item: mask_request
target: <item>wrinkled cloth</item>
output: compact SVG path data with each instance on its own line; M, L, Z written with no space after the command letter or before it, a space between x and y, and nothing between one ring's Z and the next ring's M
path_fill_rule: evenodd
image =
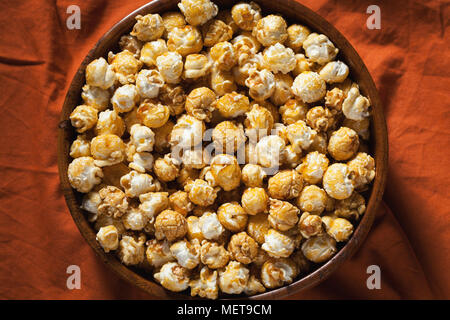
M327 280L315 287L289 297L293 299L418 299L450 298L449 166L450 114L449 93L450 84L449 23L450 4L445 1L376 1L381 10L381 30L368 30L366 8L375 1L301 0L301 2L331 22L352 44L365 62L376 84L383 101L389 132L389 171L386 192L369 235L355 255L347 261ZM30 1L0 1L0 83L2 99L0 110L0 299L150 299L155 298L121 279L106 267L83 239L71 217L60 189L56 153L57 127L63 102L71 80L84 57L102 35L119 20L147 2L143 0L130 1L110 0ZM81 8L81 30L67 30L67 7L73 3ZM81 290L67 290L67 270L69 265L79 265L81 270ZM381 289L369 290L366 284L369 265L378 265L381 271Z

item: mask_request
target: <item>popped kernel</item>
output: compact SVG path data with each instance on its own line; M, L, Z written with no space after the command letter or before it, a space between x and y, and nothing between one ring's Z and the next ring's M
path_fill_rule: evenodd
M215 109L216 99L216 94L210 89L206 87L201 87L195 89L190 92L186 99L185 109L188 114L196 118L196 119L208 122L211 121L212 113Z
M267 175L261 166L260 166L256 164L246 164L242 169L241 176L242 180L247 187L262 187L263 185L263 181L264 179Z
M304 56L304 54L299 53L295 55L296 63L296 65L292 72L295 77L304 72L308 71L312 71L314 68L314 62L311 61Z
M139 102L140 98L137 87L131 84L127 84L116 89L111 100L114 110L118 113L123 113L131 111L136 105ZM144 70L139 73L140 74L148 70Z
M212 269L218 269L222 268L226 266L230 259L230 254L223 246L215 242L203 241L201 247L200 251L201 257L201 262L207 266Z
M303 187L303 180L301 175L295 170L282 170L269 179L267 189L270 196L277 199L283 200L287 200L295 198L299 196L301 191Z
M73 141L70 148L70 156L73 158L85 157L89 157L91 156L90 151L90 142L87 138L86 135L82 134L84 135L78 135L76 140Z
M188 240L198 239L200 242L206 239L203 235L202 230L201 232L200 226L199 217L193 215L186 217L187 225L187 232L186 236Z
M234 259L235 260L243 264L248 264L252 263L255 259L258 253L259 247L255 240L249 236L246 232L240 232L232 236L228 245L228 250L231 254Z
M329 216L323 216L322 221L326 228L326 232L338 242L347 241L353 232L353 225L347 220L343 218L336 218Z
M170 246L170 251L177 261L179 265L187 269L192 269L196 267L200 262L200 245L197 239L190 242L184 239L176 242Z
M118 254L119 257L124 264L128 266L132 265L136 265L142 263L145 257L145 246L144 248L145 240L145 235L140 235L139 237L135 237L124 235L120 241L119 245Z
M344 93L341 89L340 89L336 87L326 92L325 101L325 106L332 109L334 113L340 112L342 109L342 104L345 98Z
M274 229L269 229L265 236L265 241L262 245L261 248L267 252L271 257L278 258L285 258L290 256L295 249L295 245L293 239L286 235Z
M280 258L278 259L270 259L264 263L261 269L261 279L265 287L271 289L280 287L286 284L292 283L294 279L299 273L299 269L293 260L285 258Z
M231 121L222 121L214 127L212 134L212 140L214 144L216 150L228 153L233 154L244 144L246 139L242 124L237 124Z
M247 228L247 232L254 240L260 244L263 244L265 241L265 236L271 227L270 226L268 219L268 214L264 213L259 213L261 214L254 215L250 215L249 218Z
M232 190L238 187L240 183L241 175L241 170L238 163L236 158L233 156L225 154L221 154L214 157L211 161L211 172L214 178L217 183L223 190L228 191Z
M289 141L293 147L295 151L300 153L302 150L306 150L309 148L318 132L314 130L307 126L305 122L301 120L299 120L294 123L287 126L287 137Z
M168 34L168 38L167 45L169 51L176 52L184 57L190 54L198 53L202 50L203 44L202 36L199 30L195 27L191 25L187 25L183 27L176 27L171 30Z
M309 126L319 132L325 132L332 128L335 122L333 115L328 108L324 108L320 106L317 106L310 109L309 110L306 115L307 123Z
M313 151L308 153L303 159L303 162L296 169L302 176L305 181L310 184L317 184L321 182L322 178L328 167L329 161L327 157L323 154L317 151Z
M221 70L215 67L213 67L211 71L210 80L210 85L211 87L217 95L222 96L228 93L234 92L237 88L233 74L229 71Z
M273 45L278 42L283 43L288 38L287 27L286 21L280 16L276 15L269 15L259 20L252 30L252 34L257 38L260 43L266 47Z
M375 177L375 161L373 157L364 152L359 152L353 159L348 162L349 171L353 173L353 178L355 189L360 190L367 186Z
M137 111L137 115L144 125L150 128L158 128L163 126L168 120L170 115L170 111L168 107L162 104L158 101L154 100L145 99L140 105Z
M345 164L341 163L335 163L329 166L323 177L323 185L325 190L329 196L335 199L341 200L350 197L353 192L354 188L352 177L349 167Z
M69 117L71 121L72 126L75 128L78 133L82 133L92 128L96 125L98 118L98 110L92 106L86 105L78 105L72 112Z
M308 106L303 102L297 99L289 99L278 109L282 117L282 120L285 125L289 125L301 120L306 121L306 115L308 111Z
M274 121L271 112L267 109L257 104L253 104L250 110L245 113L246 119L245 117L244 123L246 130L247 134L251 136L255 135L257 139L270 134L273 127Z
M175 257L171 254L169 242L166 240L161 241L154 239L152 239L146 242L147 247L145 255L146 255L146 259L150 266L156 269L160 268L166 263L175 261Z
M303 188L301 193L297 200L297 206L303 211L310 212L308 213L319 215L324 211L327 206L328 201L328 197L325 191L319 187L315 185L310 185Z
M340 61L331 61L326 64L319 72L320 77L328 83L336 83L343 82L347 77L349 73L349 69L348 67L344 62Z
M318 132L316 136L314 137L313 141L307 151L311 152L316 151L325 155L328 153L327 147L328 147L328 141L327 133L323 132Z
M159 38L163 35L164 31L164 26L162 18L159 14L148 14L144 16L138 15L136 17L136 23L133 27L133 29L130 34L140 40L146 42L155 40Z
M322 220L320 216L315 214L311 214L308 212L304 212L301 216L298 225L298 229L300 233L304 238L308 239L312 237L317 235L321 235L323 232L322 224Z
M119 246L119 236L118 231L116 227L112 225L108 225L110 226L101 227L96 235L96 239L104 250L106 252L112 251L116 250Z
M211 299L218 299L218 293L219 289L218 284L218 275L217 271L210 270L210 269L204 265L200 271L200 275L198 279L190 280L189 285L191 288L191 296L195 296L198 295L199 297Z
M275 89L271 97L270 96L270 101L276 106L280 106L287 102L293 95L291 89L293 83L293 79L292 78L289 74L278 73L274 75L275 79Z
M158 272L154 274L154 278L165 288L172 291L177 292L183 291L189 287L189 281L188 270L175 262L169 262L164 264Z
M261 282L256 276L251 274L247 283L247 285L245 289L244 288L244 293L247 295L254 295L258 293L262 293L266 291L266 289Z
M237 57L232 44L228 41L224 41L218 43L211 47L209 53L211 58L214 62L215 66L219 69L227 71L231 70L237 62Z
M141 98L156 98L158 95L160 90L164 84L164 80L160 73L155 69L148 70L144 69L139 72L136 78L136 88L138 93Z
M245 85L249 88L249 94L254 100L261 101L267 99L274 93L275 89L275 78L272 72L268 70L264 69L263 70L251 69L248 77L245 81Z
M325 96L326 92L326 83L316 72L310 71L304 71L296 77L294 81L292 86L292 90L293 94L300 98L303 102L308 103L315 102L321 100Z
M202 143L203 138L203 134L205 130L205 126L204 122L197 119L189 115L183 115L178 118L177 122L173 128L170 137L170 146L178 146L183 149L189 149L193 147Z
M287 165L288 167L295 168L301 163L301 159L302 153L298 153L292 145L287 145L285 149L284 162L283 164Z
M102 111L108 108L110 97L110 92L107 90L87 84L83 86L81 96L84 102L84 104L89 105L95 108L99 111Z
M164 182L167 182L172 181L176 179L179 173L179 162L171 157L170 154L166 154L163 158L160 158L156 159L155 164L154 162L153 170L158 179Z
M153 131L149 128L140 124L136 124L131 127L130 134L130 143L135 146L137 152L143 152L147 151L149 152L153 151L153 147L155 143L155 135Z
M309 260L315 263L321 263L326 261L330 259L337 251L336 246L336 241L331 237L327 234L323 235L314 236L306 240L302 245L301 249L305 257Z
M193 168L189 168L183 165L180 170L179 175L177 179L177 181L183 188L188 184L199 178L199 170Z
M236 202L229 203L225 203L220 206L217 211L217 216L221 224L227 229L233 232L239 232L245 229L248 220L248 216L245 210Z
M139 195L139 201L142 203L138 206L140 210L145 213L149 220L150 221L154 222L154 218L161 212L169 207L168 192L155 192L160 189L156 188L152 191Z
M185 191L189 193L189 198L194 204L205 207L212 205L217 197L218 190L209 185L206 181L199 179L195 179L195 180L187 183L184 187Z
M233 35L233 30L231 26L227 25L224 21L220 20L213 19L208 22L202 26L202 31L204 46L211 47L220 42L227 41L231 39Z
M86 68L86 82L89 86L98 87L102 89L107 89L113 86L116 79L116 75L114 71L113 66L109 65L107 61L103 57L91 61Z
M183 77L187 79L196 79L205 76L209 73L212 66L212 63L205 54L189 54L185 60L184 66Z
M112 186L108 186L99 190L99 194L101 202L99 204L97 209L100 216L101 215L110 216L114 218L119 218L125 214L128 208L128 201L124 192L118 188Z
M222 292L230 294L239 294L243 292L247 285L249 277L249 270L240 263L235 261L230 261L225 269L219 270L219 286Z
M161 153L166 153L163 151L167 151L170 147L170 142L169 144L170 136L170 135L175 124L171 121L169 120L161 127L152 129L155 135L154 138L154 148L156 152Z
M193 149L191 149L183 150L183 154L181 160L181 161L186 168L202 169L204 168L209 164L210 160L210 156L207 149L202 149L201 147L197 147ZM202 178L201 175L200 178Z
M190 24L194 26L203 24L217 15L218 11L218 6L209 0L181 0L181 2L177 5L185 17L186 21Z
M311 61L316 62L320 64L324 64L334 59L339 51L334 45L328 38L328 37L322 34L312 33L303 41L303 46L306 55Z
M106 110L99 113L97 123L94 129L96 135L101 136L99 135L112 134L121 137L125 131L125 123L115 110Z
M92 139L91 144L91 153L95 161L94 160L95 165L102 167L120 163L125 159L125 145L121 138L115 135L111 134L103 134L105 135L100 135Z
M351 159L356 153L358 149L359 145L359 141L358 134L353 130L346 127L342 127L332 133L329 139L328 146L328 151L334 159L339 161Z
M216 19L223 21L225 23L232 28L233 33L237 33L239 31L239 27L237 25L234 21L232 17L231 10L226 10L226 9L218 12Z
M171 12L167 12L162 15L163 24L165 29L163 35L164 38L167 39L168 33L176 27L181 28L185 26L186 22L183 15L179 12L169 11Z
M341 200L336 201L333 214L340 218L351 219L356 221L359 220L360 216L363 215L366 209L366 204L365 200L363 196L357 192L353 192L353 193L349 198Z
M122 51L127 50L131 52L137 56L140 54L142 46L142 42L135 37L136 36L128 35L124 35L120 38L119 42L119 46Z
M264 50L263 55L265 65L268 69L274 73L280 72L284 74L288 73L294 69L296 65L296 61L294 52L290 47L286 47L282 44L277 42Z
M133 170L129 173L123 176L120 180L120 185L124 188L126 196L131 198L138 197L142 194L149 192L155 191L160 188L159 183L160 182L156 182L154 178L148 174L138 172Z
M184 215L185 216L194 209L194 204L189 200L189 196L186 192L179 190L169 196L169 202L172 209ZM189 231L189 226L188 229Z
M176 84L181 80L181 76L183 68L183 64L182 57L179 53L175 52L166 52L159 55L156 59L156 65L161 75L166 83L172 84Z
M113 55L112 51L108 53L108 60L112 68L116 75L117 80L123 85L135 82L135 76L137 72L142 68L143 63L135 58L134 54L127 50L125 50Z
M365 118L369 117L370 113L369 109L370 107L370 101L365 97L360 94L358 85L354 84L347 94L345 99L342 104L342 111L346 118L353 120L362 120Z
M286 45L291 48L296 52L298 52L302 49L303 43L307 38L311 32L310 31L306 26L299 25L297 24L293 24L287 28L287 31L288 37L286 41Z
M217 100L216 107L222 116L226 118L234 118L239 116L243 114L248 110L250 105L249 100L245 95L234 92L230 93L227 93Z
M279 166L283 159L286 145L284 140L277 135L270 135L264 137L258 142L256 146L256 150L258 162L261 166L268 168L276 166Z
M354 130L358 134L361 139L365 140L369 140L370 136L370 128L369 130L370 124L370 118L365 118L362 120L352 120L347 118L346 117L342 123L342 126L347 127Z
M126 229L131 230L138 231L143 230L149 221L149 218L144 211L142 211L139 207L129 206L127 212L122 216L122 220L123 224Z
M183 215L178 212L171 210L167 209L158 214L156 218L154 226L155 228L155 235L156 239L161 240L165 238L169 241L173 241L180 238L184 237L187 231L187 224L186 220Z
M184 108L186 97L185 92L182 86L171 85L169 84L165 84L160 88L159 95L159 100L165 105L167 105L170 111L170 115L175 116L179 115L184 112Z
M258 4L254 2L246 3L240 2L232 7L231 11L231 15L233 20L239 28L247 31L251 31L258 21L262 18L261 13L261 9Z
M286 231L294 227L298 221L298 217L300 210L289 202L275 199L270 199L270 207L268 219L271 227L281 231Z
M266 213L268 210L269 198L264 188L254 187L246 189L242 195L241 204L245 211L250 215L255 215L261 213Z

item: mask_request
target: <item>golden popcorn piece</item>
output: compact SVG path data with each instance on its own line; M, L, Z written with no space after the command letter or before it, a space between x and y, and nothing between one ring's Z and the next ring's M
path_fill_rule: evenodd
M210 77L210 86L214 91L217 95L221 96L234 92L237 88L233 74L229 71L221 70L213 66Z
M312 71L314 68L314 62L313 62L305 57L304 54L299 53L295 55L296 63L296 65L292 72L295 77L306 71Z
M183 69L183 62L182 57L179 53L175 52L169 52L171 51L160 54L156 59L156 66L161 75L166 83L171 84L175 84L180 82Z
M235 37L231 40L237 56L239 65L241 66L249 61L249 59L256 58L262 58L262 55L258 55L258 57L255 57L259 51L261 47L261 45L257 39L249 32L245 32L245 31ZM256 64L256 59L255 62Z
M332 112L328 108L324 108L320 106L310 108L306 115L307 123L309 126L319 132L325 132L332 128L335 122Z
M301 162L301 159L302 153L298 153L292 145L287 145L285 149L285 152L283 164L289 167L294 168L298 166Z
M91 144L91 153L95 161L94 160L95 165L102 167L117 164L121 162L125 159L125 145L121 138L116 135L112 134L103 134L105 135L100 135L92 139Z
M241 177L241 178L244 183L247 187L263 187L263 181L264 179L267 175L261 166L254 164L247 164L242 168Z
M168 48L166 42L162 39L158 39L154 41L146 42L142 47L139 59L142 62L148 67L152 67L156 66L156 59L161 55L166 52L168 52Z
M164 79L158 71L154 69L150 70L144 69L139 72L136 78L136 88L138 93L141 98L155 98L159 95L159 90L163 87L164 83Z
M261 269L261 279L265 287L271 289L280 287L286 284L292 283L294 279L299 273L299 269L296 264L292 259L282 258L277 259L270 259L264 263Z
M335 205L335 209L333 213L336 217L344 218L348 220L351 219L355 221L359 220L360 216L363 215L366 209L366 203L364 198L358 192L354 192L349 198L341 200L336 201Z
M115 82L116 78L116 74L115 74L113 66L108 64L108 63L103 57L99 57L101 58L96 59L89 63L86 69L86 82L88 86L98 87L102 89L107 89L113 86Z
M298 217L300 210L289 202L275 199L270 199L270 207L268 219L271 227L281 231L286 231L294 227L297 223L299 218Z
M155 135L151 129L145 126L138 124L132 126L130 133L130 143L136 148L136 152L143 152L147 151L149 152L153 151L153 147L155 143Z
M286 45L291 48L296 52L298 52L302 49L303 43L311 33L309 29L305 26L299 25L297 24L293 24L287 28L287 31L288 37L286 41Z
M370 118L365 118L362 120L353 120L345 118L343 122L342 121L342 126L347 127L354 130L362 140L369 140L370 136Z
M249 270L240 263L235 261L230 261L227 266L223 269L219 270L219 286L222 292L230 294L239 294L243 292L247 285L249 277Z
M165 84L160 88L159 95L159 99L163 104L168 106L172 116L176 116L184 112L184 108L186 97L183 87L174 85Z
M195 179L195 180L187 183L184 188L189 195L189 199L195 204L201 206L206 207L213 204L217 196L218 189L210 186L206 181L199 179Z
M303 162L296 169L302 176L305 181L310 184L317 184L321 182L322 178L328 167L329 161L327 157L323 154L316 151L314 151L309 153L303 158Z
M342 127L332 133L328 143L328 151L333 158L338 161L347 160L351 159L356 153L359 147L359 141L358 134L353 130L346 127Z
M350 237L353 232L353 225L347 220L343 218L337 218L330 216L323 216L322 221L325 226L327 234L333 238L338 242L347 241Z
M163 22L165 29L163 35L163 37L167 39L168 35L168 33L174 29L175 27L182 28L186 25L186 22L183 15L179 12L171 11L163 14L162 17Z
M125 130L125 124L122 118L118 114L115 110L106 110L99 113L97 123L94 129L95 133L99 136L109 134L115 135L120 137L124 134Z
M359 152L354 158L347 163L350 171L353 175L353 178L355 189L360 190L364 189L375 177L375 161L372 156L364 152Z
M270 100L275 106L280 106L287 102L293 95L291 89L293 82L293 81L292 77L288 74L286 74L278 73L274 75L275 79L275 89L271 97L270 96Z
M269 229L265 236L265 241L262 245L261 248L267 252L271 257L278 258L286 258L290 256L293 252L295 248L294 240L288 236L274 229Z
M108 90L86 84L83 87L81 96L83 100L85 105L91 106L97 109L98 111L102 111L108 108L110 97L110 93Z
M288 37L286 21L280 16L276 15L269 15L257 21L252 31L253 37L254 35L263 46L268 47L277 43L284 43Z
M187 25L183 27L176 27L169 32L168 35L167 48L168 46L169 51L176 52L184 57L190 54L198 53L202 50L203 46L203 42L201 34L199 30L195 27L191 25Z
M183 115L178 118L177 122L173 128L170 137L170 146L177 146L183 149L189 149L202 143L203 138L203 134L205 130L205 126L204 122L197 119L189 115Z
M308 106L303 102L299 100L295 99L289 99L278 109L282 117L282 120L285 125L293 124L299 120L306 121L306 115L308 111Z
M155 223L155 235L156 239L161 240L165 238L169 241L173 241L180 238L184 237L187 231L187 224L186 220L183 215L178 212L172 210L166 209L160 213L156 218Z
M177 183L179 183L183 188L188 184L199 178L199 170L193 168L189 168L183 165L180 170L179 175L177 179Z
M319 187L315 185L310 185L304 187L300 195L297 200L297 206L303 211L310 212L308 213L319 215L325 210L329 201L327 194L324 190Z
M268 220L268 214L264 213L259 213L261 214L254 215L250 215L249 218L247 228L247 232L257 243L262 244L265 242L265 236L268 232L271 227Z
M246 139L242 124L237 124L231 121L222 121L214 127L212 134L212 140L214 144L216 150L219 150L221 152L233 154L244 144Z
M306 55L311 61L316 62L322 65L334 59L339 51L334 45L328 38L328 37L322 34L311 33L303 43L303 47Z
M183 191L179 190L169 196L169 201L171 209L172 209L180 213L185 216L194 209L194 205L189 199L188 193ZM188 233L189 231L189 221L188 223Z
M166 263L175 261L175 257L171 254L169 242L167 240L161 241L155 239L151 239L146 242L147 249L145 253L146 259L149 265L154 268L157 269L161 267Z
M172 181L176 179L179 173L179 161L171 157L170 154L166 154L163 158L160 158L156 159L153 168L153 170L158 179L164 182L167 182Z
M220 222L216 213L212 212L208 209L202 213L199 219L199 227L203 237L209 240L219 240L225 232L224 228Z
M285 151L285 142L282 138L277 135L271 135L263 137L256 145L256 150L258 162L262 167L269 168L276 167L280 165L283 160Z
M116 227L112 225L108 225L110 226L101 227L96 235L96 239L99 243L106 253L116 250L119 246L119 235L118 231Z
M245 95L234 92L230 93L227 93L217 100L216 107L222 116L226 118L234 118L239 116L245 113L249 108L249 99Z
M131 111L136 105L140 101L140 97L137 86L131 84L127 84L116 89L111 100L114 110L118 113L123 113ZM139 73L140 74L148 70L144 70Z
M248 78L245 80L245 84L249 89L249 94L254 100L258 101L262 101L269 98L274 93L275 89L275 78L272 72L268 70L264 69L265 70L250 69Z
M116 75L117 80L123 85L135 82L136 74L142 67L143 63L135 58L134 54L127 50L125 50L113 55L112 51L108 53L108 61Z
M190 24L194 26L201 25L205 23L209 20L216 16L219 10L216 4L209 0L181 0L181 2L177 5L185 17L186 21Z
M314 139L318 132L314 130L307 126L305 122L301 120L294 123L287 126L287 137L289 141L293 147L295 151L299 153L303 150L307 150L311 145Z
M202 87L194 89L190 92L186 99L186 105L185 103L186 112L197 119L208 122L211 120L212 114L215 108L216 100L216 96L214 92L210 89L206 87Z
M308 212L304 212L301 216L299 221L298 224L298 229L301 235L306 239L308 239L312 237L317 235L321 235L323 232L322 224L322 220L320 216L315 214L311 214Z
M91 156L90 151L90 142L87 138L85 134L77 135L77 139L72 142L70 149L70 156L75 159L75 158L84 157L89 157Z
M230 259L230 254L223 246L215 242L203 241L200 250L201 262L207 266L211 269L218 269L222 268L226 266Z
M120 259L125 265L129 266L133 265L137 265L143 262L145 258L145 235L141 235L137 237L130 236L126 235L123 235L119 243L118 255Z
M345 99L342 104L342 111L346 118L353 120L359 121L370 116L370 101L365 97L360 94L358 85L354 84L349 91Z
M163 126L168 120L170 116L170 111L168 107L155 100L145 99L140 105L137 111L137 115L141 122L146 126L150 128L158 128Z
M126 196L131 198L138 197L143 194L155 191L161 188L160 187L159 182L154 179L153 177L148 174L138 172L134 170L123 176L120 180L120 184L125 191Z
M267 290L266 289L261 282L256 276L251 274L247 283L247 285L244 291L245 294L251 296L249 295L254 295L259 293L263 293Z
M69 182L73 188L82 193L86 193L92 190L94 186L100 183L103 176L102 169L96 166L95 161L92 157L78 157L71 162L68 167L68 174Z
M124 35L120 38L119 42L119 46L122 51L127 50L136 55L137 56L139 56L141 51L142 46L142 42L138 40L135 36L129 35Z
M133 206L129 206L127 211L122 217L122 221L125 228L129 230L139 231L144 229L149 221L149 217L138 207Z
M218 275L217 271L210 270L207 266L203 266L200 272L199 278L189 281L189 285L191 288L191 296L198 296L202 298L217 299L219 290L218 283Z
M258 253L259 247L256 241L252 238L245 232L241 232L233 235L232 236L228 245L228 251L232 254L233 259L243 264L248 264L252 263L255 259Z
M169 262L164 264L158 272L154 274L154 278L165 288L172 291L177 292L183 291L189 287L189 281L190 281L189 277L188 270L175 262Z
M202 54L190 54L186 57L184 66L183 77L187 79L195 79L206 76L210 71L213 64L206 55Z
M294 51L290 48L285 46L278 42L265 49L263 53L264 63L267 68L274 73L280 72L284 74L288 73L294 69L296 65L296 61Z
M202 26L202 31L204 46L211 47L218 43L231 40L233 33L233 28L221 20L213 19L208 22Z
M342 108L342 104L345 98L344 93L341 89L340 89L336 87L326 92L325 100L325 106L331 109L333 113L341 112Z
M295 198L299 196L302 190L303 186L303 180L301 175L295 170L282 170L269 179L267 188L269 195L273 198L281 200L287 200Z
M170 147L169 141L170 139L170 135L175 124L172 121L168 120L164 125L158 128L154 128L152 131L154 132L154 148L156 152L161 153L165 153L164 151L168 150Z
M343 82L347 77L349 73L349 69L348 67L344 62L340 61L331 61L326 64L319 72L320 77L328 83L336 83Z
M245 190L242 196L241 202L242 206L246 212L250 215L255 215L261 213L266 213L268 210L269 198L264 188L254 187Z
M273 127L274 121L271 112L267 109L257 104L253 104L253 105L249 111L245 113L246 119L245 117L244 123L246 130L247 134L252 135L258 138L268 135L271 131Z
M239 232L244 230L247 224L248 220L248 216L245 210L236 202L232 202L230 203L225 203L220 206L217 211L217 216L220 223L227 229L233 232Z
M133 29L129 35L135 36L138 40L146 42L155 40L159 38L163 35L165 29L162 17L158 14L148 14L144 16L140 15L136 15L136 23L133 27Z
M350 197L353 192L354 188L353 175L347 165L342 163L335 163L329 166L323 177L323 185L325 190L329 196L335 199L342 200Z
M232 7L231 11L231 15L233 20L240 29L248 31L251 31L259 20L262 18L261 13L261 9L257 3L253 2L247 3L241 2Z
M326 92L326 82L320 77L318 73L311 71L304 71L296 77L291 88L294 95L300 98L304 103L310 103L315 102L321 100L325 96Z
M179 265L187 269L192 269L196 267L200 262L200 245L198 240L194 240L190 242L184 239L174 243L170 246L170 250L172 254L176 259Z
M326 234L312 237L306 240L303 244L301 249L305 257L309 260L315 263L322 263L330 259L337 251L336 246L336 242L333 238Z
M86 105L78 105L72 112L69 117L71 121L72 126L75 128L78 133L82 133L92 128L96 125L98 118L98 110L92 106Z
M191 215L186 218L187 224L187 232L186 236L188 240L198 239L200 242L206 239L204 237L200 228L199 218L196 216Z
M155 188L150 192L139 195L139 200L141 204L139 205L139 209L148 217L149 221L154 222L154 218L161 212L169 207L168 192L156 192L161 189L157 187L157 183L155 183Z
M221 154L214 157L211 161L211 172L214 178L217 183L223 190L228 191L232 190L238 187L240 183L241 175L241 170L238 163L237 159L233 156L225 154Z
M201 169L205 168L210 162L210 153L209 155L207 148L203 149L199 146L192 149L188 149L183 151L183 154L181 160L184 166L188 168ZM201 174L199 178L203 179ZM209 180L212 177L208 177Z
M215 67L221 70L230 71L233 67L233 66L237 64L237 57L232 44L227 41L222 41L224 42L219 42L213 46L211 48L209 52L211 58L214 62Z
M327 134L324 132L318 132L316 136L314 137L313 141L307 151L310 152L316 151L325 155L328 153L327 146L328 148L328 141Z

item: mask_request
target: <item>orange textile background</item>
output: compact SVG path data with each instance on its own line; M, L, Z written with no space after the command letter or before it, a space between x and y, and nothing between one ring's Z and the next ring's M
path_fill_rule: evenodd
M389 175L383 204L379 208L372 230L358 252L327 280L318 286L291 297L295 299L413 299L450 298L450 198L449 189L450 105L449 101L450 75L449 20L450 6L448 1L302 0L301 2L334 24L358 51L372 75L383 100L389 133ZM0 134L0 299L148 299L153 298L119 278L106 268L83 239L71 218L60 190L56 156L57 125L65 94L76 70L84 57L97 41L112 25L147 1L96 0L44 1L17 0L0 2ZM67 7L73 3L81 8L81 30L66 29ZM381 30L369 30L366 26L367 6L377 4L381 10ZM81 290L68 290L66 286L68 265L78 265L81 269ZM366 285L367 269L372 264L381 268L381 290L369 290Z

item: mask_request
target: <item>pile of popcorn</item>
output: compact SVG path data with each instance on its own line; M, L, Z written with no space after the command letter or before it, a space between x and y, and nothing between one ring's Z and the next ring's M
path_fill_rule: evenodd
M348 65L336 59L338 50L326 35L311 32L308 27L297 24L288 25L281 15L271 14L264 17L257 3L238 3L229 10L219 11L217 5L209 0L182 0L178 5L181 11L137 16L133 30L119 39L120 51L94 60L86 67L86 83L82 89L83 104L76 107L70 115L71 124L79 134L70 149L69 181L74 189L85 194L82 206L97 231L97 240L105 252L112 252L126 265L142 268L166 289L178 292L190 289L190 295L216 299L220 293L252 295L289 284L331 258L350 237L366 208L363 193L375 177L375 161L368 153L370 101L360 93L358 85L350 80Z

